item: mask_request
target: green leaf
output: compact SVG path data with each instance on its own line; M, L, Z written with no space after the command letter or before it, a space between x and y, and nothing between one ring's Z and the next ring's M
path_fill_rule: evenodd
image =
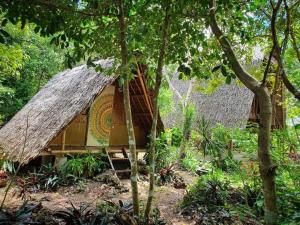
M233 78L231 79L236 79L236 75L234 73L230 73L230 76Z
M5 42L5 41L4 37L0 34L0 43L4 44Z
M118 80L119 86L122 87L123 86L125 82L124 78L120 77Z
M50 42L51 45L54 44L55 40L56 42L56 37L53 37Z
M228 77L228 73L226 67L222 65L221 67L221 71L223 76Z
M66 35L64 33L62 36L61 34L61 39L62 41L66 41Z
M36 26L34 29L34 32L37 33L40 31L40 27Z
M231 82L231 76L227 76L225 82L227 83L225 84L230 84Z
M297 130L300 130L300 124L297 124L293 127Z
M1 24L1 26L5 26L7 24L8 20L9 19L4 19Z
M215 66L212 70L213 73L220 69L221 67L221 65L216 65L218 66Z
M6 37L10 37L9 33L2 29L0 29L0 33L4 34L2 35Z

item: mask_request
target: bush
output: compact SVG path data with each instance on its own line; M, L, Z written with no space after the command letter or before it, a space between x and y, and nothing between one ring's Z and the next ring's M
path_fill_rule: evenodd
M245 218L250 217L259 220L263 218L264 201L259 170L259 164L257 158L257 126L252 126L245 129L228 129L220 126L210 129L202 124L202 133L198 130L201 137L194 136L201 140L201 147L205 147L207 151L202 151L214 157L211 162L213 173L200 177L196 185L191 187L187 195L184 200L184 207L188 207L195 204L204 211L213 209L214 213L221 207L229 210L231 214L237 216ZM293 127L288 127L284 130L275 130L272 134L272 145L271 153L272 159L277 167L276 176L277 203L279 215L279 224L300 224L300 164L300 155L298 151L300 146ZM231 139L233 140L233 151L239 151L239 156L238 161L228 155L226 142ZM196 160L194 160L195 154L191 153L184 164L184 168L195 168ZM222 185L225 177L230 181L230 186ZM211 195L213 188L218 190L215 195Z
M215 173L203 176L200 177L195 185L191 187L190 188L187 195L184 197L182 205L184 207L191 205L191 204L199 206L201 205L205 205L210 209L212 209L219 206L224 206L226 201L228 197L228 192L230 185L229 180L222 178L221 179L220 173L217 172Z
M201 162L200 160L200 156L196 153L198 153L193 147L189 145L188 148L186 148L185 156L186 157L181 160L181 166L188 171L192 172L196 172L196 171L199 167Z
M39 210L41 207L41 203L28 203L28 201L25 201L22 205L13 212L10 212L1 208L0 211L0 224L4 224L2 225L9 224L41 224L39 223L34 221L33 217L32 219L33 212Z
M255 210L248 207L246 201L244 194L240 190L240 189L234 186L234 179L233 179L221 170L215 170L214 172L201 176L198 180L196 184L190 187L182 203L183 213L195 218L198 224L233 224L234 221L239 221L243 224L260 224L257 220Z
M75 176L79 177L83 176L90 177L98 173L100 173L104 171L107 167L107 163L105 162L102 154L98 155L94 155L88 154L88 155L73 157L65 162L62 166L60 171L64 174L71 174Z
M167 167L174 163L177 159L178 157L178 153L177 151L181 141L182 135L181 131L177 128L172 128L174 129L167 129L158 136L156 140L155 148L156 152L155 156L156 156L155 160L156 166L156 172L158 172L162 169ZM145 157L146 162L148 162L148 154L146 154Z

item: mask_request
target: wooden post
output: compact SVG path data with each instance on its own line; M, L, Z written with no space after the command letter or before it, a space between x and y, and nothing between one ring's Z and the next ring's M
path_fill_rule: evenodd
M66 133L66 129L64 129L62 134L61 147L62 147L61 150L64 151L65 149L65 143Z
M137 72L139 81L142 87L142 89L144 96L145 101L148 109L151 116L151 119L153 119L153 112L149 98L146 87L145 88L143 77L142 79L142 75L139 68L138 63L136 63L137 67Z
M62 160L63 156L63 153L62 152L66 151L65 150L65 145L66 133L66 129L64 129L62 134L61 145L61 153L58 153L59 154L55 155L55 159L54 166L56 168L58 168L61 160Z
M86 127L85 136L85 140L84 145L86 149L88 136L89 122L89 115L90 109L89 107L86 111Z

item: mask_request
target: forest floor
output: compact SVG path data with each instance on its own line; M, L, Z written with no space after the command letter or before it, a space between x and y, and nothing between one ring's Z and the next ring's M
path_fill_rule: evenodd
M77 206L82 203L94 206L102 200L107 200L117 202L120 200L125 201L131 199L130 186L130 180L128 179L121 180L121 188L116 188L112 185L87 179L83 184L66 187L60 187L56 192L38 191L34 193L28 193L26 199L37 202L41 202L44 209L52 211L57 211L69 206L70 202ZM191 225L196 223L183 217L180 210L180 203L186 193L186 189L177 189L170 185L156 186L156 193L154 203L154 207L158 208L162 217L170 224L177 225ZM13 187L9 193L5 204L7 208L15 208L22 204L23 200L14 196L14 189ZM138 184L139 186L140 199L146 201L147 197L149 182L141 178ZM197 177L185 171L175 171L183 178L185 183L189 185L194 183ZM3 187L0 191L0 202L3 198L5 189Z

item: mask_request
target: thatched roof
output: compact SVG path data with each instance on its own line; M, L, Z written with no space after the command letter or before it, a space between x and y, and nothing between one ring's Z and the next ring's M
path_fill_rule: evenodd
M237 84L233 82L229 85L225 84L221 86L215 91L211 94L204 94L197 91L195 87L198 85L196 80L190 98L190 102L194 103L196 107L197 115L198 118L203 116L207 120L213 125L218 123L222 124L227 127L235 127L233 126L241 127L245 126L250 114L251 106L254 94L245 87ZM174 92L173 96L175 104L175 108L173 112L165 118L163 120L165 127L171 127L180 124L183 117L179 102L179 99ZM170 82L175 89L182 95L186 95L189 85L190 81L179 80L177 75L175 75Z
M24 163L37 156L59 132L72 121L75 117L92 103L94 99L106 86L114 81L115 77L97 73L93 68L89 68L85 65L83 65L60 73L53 77L5 126L0 131L0 149L7 159ZM110 67L112 62L109 60L100 60L101 68Z

